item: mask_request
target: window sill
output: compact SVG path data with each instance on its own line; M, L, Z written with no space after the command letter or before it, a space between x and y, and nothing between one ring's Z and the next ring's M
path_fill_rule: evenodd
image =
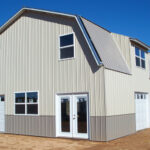
M39 114L13 114L16 116L39 116Z
M146 68L143 68L139 66L136 66L137 68L142 70L146 71Z
M70 57L72 58L68 58L60 59L59 57L58 61L61 62L59 61L63 61L67 60L65 61L70 60L74 60L76 58L74 57Z

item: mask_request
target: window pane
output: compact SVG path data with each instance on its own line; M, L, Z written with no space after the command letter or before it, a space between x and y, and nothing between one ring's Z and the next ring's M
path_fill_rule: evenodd
M27 102L29 103L33 103L37 102L38 97L38 93L36 92L28 92L27 95Z
M77 116L78 122L78 133L87 133L87 109L86 104L87 106L86 101L86 99L84 98L78 98L77 103L77 114L78 118Z
M25 114L25 105L17 105L19 104L15 105L15 113L18 114Z
M140 52L139 48L135 47L135 52L136 56L140 56Z
M15 99L16 103L24 103L25 101L25 93L16 93L15 95Z
M27 104L27 114L38 114L38 105L36 104Z
M136 56L136 66L140 66L140 58L137 58Z
M65 46L72 45L73 43L73 34L68 34L70 35L61 36L60 39L60 47Z
M75 57L74 56L74 47L70 47L66 48L61 48L60 51L60 59L69 58Z
M61 131L64 132L70 132L70 100L66 98L62 98L61 101Z
M0 101L3 102L5 101L5 99L3 95L0 96Z
M141 60L141 67L144 68L145 68L145 60Z
M144 58L145 58L145 52L143 51L141 51L141 57Z

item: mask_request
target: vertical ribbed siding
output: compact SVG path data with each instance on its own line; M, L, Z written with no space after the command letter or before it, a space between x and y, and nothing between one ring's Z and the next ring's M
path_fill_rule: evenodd
M130 44L131 46L130 42L129 37L122 35L114 33L111 33L111 34L119 49L126 62L131 69L131 59Z
M4 32L0 35L2 44L1 46L0 57L1 57L0 61L6 63L1 63L1 75L0 79L2 84L0 88L0 93L6 94L6 114L10 115L14 115L14 92L27 91L39 91L39 115L55 115L55 95L58 93L67 93L88 92L90 101L90 116L101 116L105 115L104 98L104 67L97 68L86 42L81 33L79 28L75 22L75 20L51 15L47 16L32 13L28 13L20 18ZM75 59L60 61L59 58L59 35L64 34L75 32Z
M23 115L18 116L10 115L6 115L6 131L4 132L8 133L19 134L28 135L39 136L54 137L56 136L55 131L55 117L53 116L21 116Z
M117 138L122 137L127 135L132 134L136 132L135 116L135 114L122 114L124 115L120 115L108 116L106 118L106 141L112 140Z
M106 69L105 70L105 83L106 95L105 99L106 105L106 116L110 116L117 115L127 114L134 113L134 93L132 77L133 76L117 72Z

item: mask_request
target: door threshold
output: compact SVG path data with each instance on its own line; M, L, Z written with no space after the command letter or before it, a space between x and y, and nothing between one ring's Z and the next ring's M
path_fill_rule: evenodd
M72 137L60 136L55 137L58 138L68 139L81 140L89 140L89 138L85 138L79 137L80 138L76 137Z

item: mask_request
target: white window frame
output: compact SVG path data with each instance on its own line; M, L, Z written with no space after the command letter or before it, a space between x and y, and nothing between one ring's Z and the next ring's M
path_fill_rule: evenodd
M60 61L65 60L74 59L75 57L75 33L73 32L65 34L63 34L59 35L59 59ZM65 58L61 59L60 54L61 56L61 48L65 48L69 48L67 47L73 47L74 51L74 56L69 58ZM64 36L70 35L73 34L73 44L65 46L63 46L61 47L60 44L60 38Z
M14 92L14 115L20 115L33 116L38 116L40 114L39 111L40 110L39 107L39 91L22 91L20 92ZM38 106L38 113L36 114L27 114L27 105L30 104L37 104ZM27 93L33 93L31 92L36 92L37 94L37 102L35 103L28 103L27 100ZM16 103L16 98L15 94L19 94L20 93L25 93L25 103ZM25 113L23 114L16 114L16 110L15 112L16 108L16 106L15 108L16 104L23 105L25 105Z
M140 49L141 48L135 47L135 63L136 67L143 68L141 69L146 69L146 55L144 50L145 58L142 58L141 54L143 50ZM136 58L139 58L140 60L140 66L137 66L136 63ZM145 62L145 68L142 67L141 60L144 60ZM139 55L141 56L136 55L136 48L138 48L139 50Z

